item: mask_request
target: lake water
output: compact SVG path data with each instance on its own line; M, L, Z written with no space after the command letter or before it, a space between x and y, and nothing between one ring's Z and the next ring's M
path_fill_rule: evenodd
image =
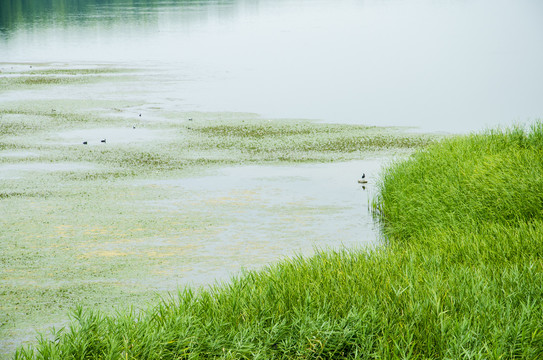
M413 126L425 131L466 132L496 125L530 121L543 116L543 4L540 0L484 0L462 1L438 0L239 0L145 1L121 0L103 1L31 0L27 1L0 1L0 62L54 63L64 65L104 63L139 68L146 74L127 97L137 97L165 109L255 112L264 116L319 119L324 121L389 126ZM89 98L104 96L90 92Z
M185 212L205 214L206 218L228 217L229 221L215 229L212 238L197 242L197 247L183 254L182 269L163 267L168 276L160 280L152 279L154 287L172 290L179 285L202 285L212 281L227 280L242 269L257 269L267 264L298 255L311 256L316 250L369 249L381 244L379 227L369 210L375 191L376 176L385 162L391 159L374 157L357 161L279 166L275 165L257 165L229 167L213 170L211 174L177 179L163 179L141 180L132 184L137 188L152 186L167 194L164 198L149 200L133 205L142 207L151 212L172 212L181 218ZM368 183L363 186L357 182L362 168L367 174ZM183 236L178 236L173 242L183 244ZM193 244L196 238L189 238Z
M163 0L0 0L0 76L9 76L10 69L37 69L104 66L137 69L127 81L108 81L72 86L0 89L0 107L11 101L54 100L55 106L69 106L69 99L88 102L87 109L103 100L112 100L115 107L126 104L134 119L143 111L145 120L167 115L198 111L251 112L267 117L306 118L330 122L388 126L406 126L428 131L463 133L488 127L543 118L543 0ZM160 215L164 208L173 213L200 212L216 217L228 212L232 222L217 229L167 267L161 263L161 273L134 280L140 289L174 290L178 284L207 284L245 268L256 268L286 256L311 254L317 248L374 246L379 241L379 230L368 209L380 168L391 158L385 156L356 162L291 166L242 166L220 169L192 178L144 180L130 186L152 186L164 191L162 200L152 199L133 204ZM102 136L128 145L134 139L118 128L99 129L69 130L44 141L68 146L85 136L96 140L87 146L99 146ZM38 171L93 170L92 164L3 164L1 180L25 179ZM47 319L28 325L23 319L11 326L0 341L0 357L33 336L35 324L47 325ZM30 150L3 152L9 161L40 156ZM180 249L195 239L176 235L167 240ZM164 136L161 132L141 132L138 127L139 143ZM42 319L40 299L33 299L31 319ZM355 181L364 170L370 180L365 189ZM104 298L105 303L120 300Z

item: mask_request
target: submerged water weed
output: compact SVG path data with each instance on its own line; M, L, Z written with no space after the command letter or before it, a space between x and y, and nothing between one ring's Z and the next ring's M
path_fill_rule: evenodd
M0 111L3 120L0 126L0 134L6 135L2 148L17 148L41 154L30 160L46 162L87 162L109 167L119 177L122 168L126 176L184 169L211 165L286 161L291 162L340 161L360 158L371 153L394 150L399 152L412 150L435 141L435 137L416 134L407 134L397 130L362 126L317 124L307 121L270 121L257 118L238 120L234 117L225 124L212 118L195 121L189 126L168 122L158 122L151 124L130 122L123 118L104 117L86 112L71 112L56 109L52 104L43 104L34 109L21 105L6 107ZM88 139L85 129L91 134L101 134L113 129L112 136L121 136L130 139L130 134L136 134L140 131L160 131L160 138L143 139L140 143L128 141L118 141L114 138L99 147L82 146L83 141L100 139ZM24 160L4 157L0 161L13 163Z
M368 359L409 357L440 358L498 358L505 353L517 357L534 359L539 356L543 339L537 314L541 309L541 293L526 303L518 293L536 290L532 282L541 283L540 268L524 266L503 269L458 267L418 253L381 251L376 253L352 252L322 253L308 259L296 258L257 272L250 272L225 284L203 291L182 290L176 298L169 299L144 313L125 312L109 317L89 309L76 311L70 330L57 333L58 343L43 339L39 346L40 353L69 355L77 357L99 358L105 352L116 358L198 358L202 357L233 358L350 358ZM27 348L19 352L16 358L42 358Z
M23 106L19 107L6 107L0 110L1 121L0 126L0 135L26 135L29 133L39 133L41 132L46 134L76 126L81 127L88 127L93 124L107 124L112 122L112 119L98 117L88 113L75 113L60 111L53 109L31 109ZM118 120L113 120L113 123L118 122Z
M325 156L331 159L349 159L363 152L397 149L411 149L425 146L435 140L435 138L418 134L408 134L401 132L373 127L362 126L312 123L308 121L268 121L256 119L250 122L243 123L191 125L188 129L191 135L188 146L206 149L231 150L238 150L242 153L252 157L269 159L274 157L279 160L286 161L323 161ZM192 138L192 134L198 135Z
M16 359L75 357L84 358L146 358L274 358L278 359L327 358L370 359L395 358L455 359L466 358L489 359L540 359L543 355L543 243L543 217L541 196L543 128L538 122L529 130L513 129L444 140L391 167L384 176L377 204L388 236L388 245L374 250L323 251L310 258L292 258L258 271L249 271L225 283L197 291L186 288L144 312L125 311L113 316L79 308L74 312L72 326L56 333L54 341L43 338L36 348L19 349Z
M176 186L145 184L150 179L179 178L215 166L230 164L258 164L300 161L339 161L345 159L362 159L385 149L377 146L363 152L343 152L338 144L334 151L321 151L329 133L339 139L357 135L402 137L402 132L388 129L341 126L322 126L303 121L269 121L252 114L191 113L195 120L188 122L185 115L177 113L148 120L132 109L140 103L79 99L38 100L31 102L5 102L0 111L0 161L2 179L0 189L0 229L0 270L4 274L0 299L0 353L9 351L24 342L30 342L35 332L31 326L44 330L48 325L66 321L68 309L78 305L112 314L112 304L142 304L168 289L174 288L198 261L192 254L205 244L214 244L222 233L238 219L239 201L221 197L200 201ZM295 203L277 207L277 213L300 213L300 219L309 213L332 211L326 208L295 209ZM217 132L215 128L222 124L249 131L249 135L235 138ZM260 214L260 203L247 194L241 194L249 203L250 211ZM210 207L217 209L220 216L210 214ZM143 185L134 186L134 180L143 181ZM274 149L279 142L286 144L281 148ZM412 150L399 147L398 151Z
M7 88L12 88L17 86L22 87L26 86L47 85L52 85L71 84L82 83L86 82L84 79L71 77L47 76L27 76L29 77L7 78L0 78L0 86Z
M133 73L137 71L137 69L100 67L94 68L69 68L47 69L29 71L28 74L33 76L66 75L78 76L93 75L123 74L128 73Z
M101 101L50 99L3 103L0 112L1 122L0 165L4 167L0 196L2 209L0 267L4 275L0 306L0 348L11 348L27 337L30 325L45 325L65 321L67 309L78 305L95 310L93 315L83 311L74 315L93 339L80 338L77 323L73 328L73 344L92 358L115 326L121 338L110 338L112 347L101 353L117 357L169 354L204 356L207 352L226 357L247 356L264 357L288 350L287 354L317 354L330 349L329 345L321 346L320 321L326 318L322 313L315 319L295 319L282 325L275 321L285 313L274 311L271 301L256 312L233 313L236 318L217 316L221 323L211 321L203 314L224 312L214 301L221 287L211 294L194 292L196 303L207 304L181 316L185 319L169 318L166 309L148 318L145 312L122 313L118 317L112 316L111 304L141 304L155 297L154 291L164 291L166 280L171 290L195 260L187 256L200 246L217 241L219 231L233 223L239 204L224 205L216 215L210 214L210 207L229 200L220 198L203 203L183 191L145 183L150 178L180 177L197 169L226 164L267 163L361 159L389 149L403 153L432 142L432 137L404 133L400 130L347 125L330 125L294 120L267 120L248 114L219 114L191 113L192 121L184 114L174 113L148 121L133 110L142 104ZM138 316L166 324L182 324L161 340L161 334L150 331L141 344L130 333L142 335L148 328L133 325ZM24 356L65 357L71 350L58 347L44 338L40 354ZM275 296L272 287L265 291L289 313L296 311L295 293L288 293L292 300ZM336 333L351 322L338 318L327 339L332 344ZM55 84L21 85L21 89L54 90ZM160 136L142 136L132 142L127 134L137 134L140 129ZM176 340L196 326L214 336L205 338L199 331ZM272 277L275 287L288 289L277 277ZM225 333L231 323L243 333ZM100 142L102 131L111 131L106 143ZM288 213L294 205L279 207L278 212ZM250 285L240 279L238 293ZM199 322L208 323L218 330L200 326ZM136 187L133 182L137 178L146 180ZM42 76L61 76L39 70ZM262 295L259 284L253 299ZM256 328L238 327L252 322ZM351 335L345 335L346 343L351 344ZM224 299L224 305L237 301ZM261 206L256 199L250 206ZM301 282L293 288L303 290ZM55 335L61 338L66 330ZM65 90L72 84L63 84Z
M0 135L3 136L23 135L26 133L30 133L40 131L46 129L46 120L47 118L41 115L17 114L12 113L5 110L0 110Z
M78 85L105 80L112 76L125 76L135 70L130 69L102 67L92 68L58 68L34 69L30 68L7 71L6 75L0 75L0 88L4 91L8 90L21 89L49 86L68 85Z

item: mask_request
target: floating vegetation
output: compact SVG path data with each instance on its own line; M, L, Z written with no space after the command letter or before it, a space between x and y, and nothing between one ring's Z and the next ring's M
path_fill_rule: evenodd
M19 69L9 71L4 73L0 71L0 92L15 89L23 89L41 86L70 85L77 85L106 80L113 76L125 76L135 72L135 69L101 67L93 68L48 68L36 70L31 67L24 70Z
M450 359L472 358L485 359L540 359L543 355L542 313L543 309L543 157L543 124L537 123L529 130L517 128L449 139L436 143L391 167L384 176L376 206L383 219L389 244L377 250L322 251L309 258L291 258L258 271L248 271L228 282L197 291L186 288L142 312L127 308L113 315L91 308L78 307L73 311L71 326L52 332L53 340L42 337L36 347L18 350L15 359L103 358L105 353L112 358L207 358L230 359L262 358L269 359L394 359L399 358ZM127 254L112 251L108 256Z
M186 145L192 149L211 150L215 149L224 150L233 150L246 154L247 160L253 159L291 161L327 161L351 159L360 156L360 152L367 152L387 150L407 150L423 147L436 140L436 137L419 134L408 134L399 130L355 125L324 124L298 120L286 121L270 121L255 119L255 120L216 125L212 123L208 123L187 127L190 134Z
M45 69L37 71L30 71L29 74L34 76L53 75L69 75L73 76L96 75L121 74L133 73L137 71L137 69L118 68L98 67L96 68L70 68L66 69L62 68L58 69Z
M100 311L100 320L109 321L104 315L112 312L112 305L140 305L154 298L164 277L176 283L187 261L186 254L189 250L217 240L217 233L232 223L234 208L228 207L218 215L210 214L209 208L218 202L200 203L197 198L185 203L186 194L176 189L173 210L167 208L149 209L148 202L168 198L172 193L169 188L145 184L148 179L179 178L223 165L260 164L290 164L296 162L327 162L364 159L384 152L406 154L435 142L438 137L407 133L403 130L361 126L324 124L301 120L267 120L253 114L217 113L168 113L151 121L139 116L141 103L82 99L50 99L48 92L46 97L32 101L9 101L3 98L0 110L0 214L0 271L2 275L0 298L0 348L12 349L28 337L28 329L37 324L47 326L67 320L67 311L78 305ZM39 69L35 68L2 73L0 80L1 91L53 90L60 86L72 89L88 81L120 78L124 71L69 69ZM295 355L297 347L319 349L315 329L319 322L313 322L308 343L295 343L286 322L280 333L267 338L260 331L264 353L268 355L281 348ZM261 282L267 276L254 273L252 277L264 276L247 296L260 296ZM242 321L252 321L254 314L234 313ZM316 208L302 208L300 219L309 212L318 212ZM255 326L262 326L270 323L269 318L255 321ZM202 311L218 311L211 302ZM100 322L99 327L107 334L108 325ZM277 207L278 212L290 216L284 207ZM88 318L86 312L81 312L81 322ZM17 356L33 356L29 350ZM255 345L247 345L249 355ZM201 349L216 349L203 344Z

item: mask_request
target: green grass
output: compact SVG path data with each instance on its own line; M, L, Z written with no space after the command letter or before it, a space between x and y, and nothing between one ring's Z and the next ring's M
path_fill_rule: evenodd
M486 359L541 358L543 346L542 181L543 126L537 122L530 130L516 128L436 141L434 137L406 133L401 130L347 125L320 124L301 120L267 120L251 114L156 112L151 122L137 117L141 103L81 99L39 100L1 103L0 120L0 166L20 166L78 164L83 166L52 171L35 170L2 179L0 190L0 265L2 286L0 290L0 347L22 343L33 327L41 330L55 322L62 328L68 310L73 308L73 323L27 348L21 348L15 358L275 358L310 359L339 358ZM226 283L203 289L185 289L146 309L128 307L154 300L158 286L175 283L185 267L194 264L188 255L199 244L213 241L222 228L236 220L237 201L226 199L223 204L200 202L196 195L146 183L148 179L179 178L213 166L338 161L367 158L380 153L406 154L420 148L408 161L395 164L384 174L374 209L386 233L385 244L377 250L322 251L313 257L287 260L258 271L249 271ZM54 91L56 86L75 87L92 79L126 81L109 69L93 71L54 69L21 74L5 82L2 91ZM134 144L108 142L106 146L85 146L58 138L60 132L111 127L132 129L134 123L138 129L161 131L161 138ZM191 212L156 207L169 198L178 199L176 206L189 205ZM274 209L291 217L293 203ZM209 206L223 209L210 217ZM37 78L36 84L24 83L28 76ZM71 78L67 83L56 83L54 78ZM258 210L257 201L243 209Z
M36 71L37 65L31 70L9 72L9 79L0 90L10 95L0 98L0 335L0 359L22 344L35 344L35 332L66 323L70 309L79 306L100 312L101 316L111 315L118 306L145 304L181 283L190 282L189 274L197 273L203 261L232 272L241 265L230 261L238 249L237 240L244 235L234 234L228 238L234 245L225 253L207 253L204 261L198 254L208 245L216 243L240 217L240 211L263 216L280 214L286 227L285 240L299 241L298 222L331 213L334 209L289 203L263 208L257 193L246 190L228 190L225 194L209 195L159 183L163 180L178 180L190 176L205 176L219 167L252 164L259 166L311 162L327 162L406 154L436 140L431 136L406 133L401 129L322 124L301 120L262 119L255 114L182 112L147 105L129 95L123 100L109 98L109 85L135 81L138 75L111 74L108 68L89 72L44 66L44 70ZM71 83L25 84L27 77L70 78ZM104 81L104 96L95 94L91 100L80 88L92 81L92 91L99 91L96 80ZM142 134L143 141L131 142L115 141L125 135L123 128L129 133ZM109 127L113 129L106 145L99 142L102 131L107 133ZM88 147L81 143L89 139Z
M543 163L541 159L543 152L542 123L535 123L529 132L517 127L502 132L495 130L484 133L442 142L429 150L418 153L411 161L399 164L385 172L379 203L384 217L389 226L387 231L396 239L404 239L453 229L457 231L464 229L468 234L475 228L492 224L498 226L514 226L520 223L540 220L543 215Z
M442 140L414 154L409 160L394 164L384 174L374 209L385 226L386 245L375 250L323 251L310 258L293 258L257 271L250 271L225 283L197 291L186 289L145 311L126 309L113 316L90 309L76 308L71 326L54 333L52 338L43 338L35 348L20 349L15 358L20 359L110 358L115 359L188 359L211 358L238 359L338 359L541 359L543 355L543 124L537 123L527 130L516 128Z

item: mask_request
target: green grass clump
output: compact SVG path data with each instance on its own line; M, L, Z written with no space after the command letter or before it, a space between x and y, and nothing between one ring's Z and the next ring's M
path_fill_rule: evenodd
M92 310L76 309L70 327L53 333L52 338L42 338L38 346L19 350L15 359L96 359L100 358L193 359L206 358L249 359L542 359L543 352L543 124L537 122L529 131L520 128L446 139L414 154L409 160L394 165L384 174L376 207L383 221L388 244L376 250L323 251L310 258L293 258L259 271L248 272L226 283L198 291L186 289L146 311L125 310L112 317Z
M537 122L529 131L516 127L502 132L495 130L480 134L446 140L414 155L411 161L400 163L390 169L384 174L379 203L383 217L387 224L388 233L395 239L408 239L450 230L461 231L469 234L475 229L482 229L489 225L513 227L523 223L543 220L543 124Z

